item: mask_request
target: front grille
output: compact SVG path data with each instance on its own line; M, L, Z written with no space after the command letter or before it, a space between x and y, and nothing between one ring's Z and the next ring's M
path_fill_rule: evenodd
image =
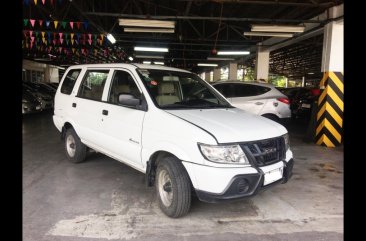
M284 159L285 157L285 142L283 136L274 138L262 140L251 142L244 143L240 145L243 150L251 162L257 166L263 166L272 164Z

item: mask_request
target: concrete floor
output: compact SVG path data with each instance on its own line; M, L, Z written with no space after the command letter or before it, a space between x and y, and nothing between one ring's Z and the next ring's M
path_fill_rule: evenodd
M58 240L76 241L107 240L201 240L262 240L302 240L343 240L343 148L329 149L311 144L306 144L301 141L300 126L290 125L291 145L295 158L294 176L287 184L275 186L253 198L238 202L218 204L207 204L194 199L189 214L181 219L171 219L162 214L157 205L154 190L145 186L144 175L119 162L97 153L90 153L86 162L78 164L69 163L66 159L58 131L53 125L51 112L25 116L23 120L23 240L29 241Z

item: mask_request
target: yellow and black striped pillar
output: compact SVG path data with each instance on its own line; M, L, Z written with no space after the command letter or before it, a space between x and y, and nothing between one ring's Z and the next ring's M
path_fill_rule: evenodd
M316 144L321 145L328 147L334 147L342 143L343 129L343 120L344 102L343 104L344 89L343 72L324 72L323 78L320 83L320 88L323 90L319 97L318 104L317 123L315 136Z

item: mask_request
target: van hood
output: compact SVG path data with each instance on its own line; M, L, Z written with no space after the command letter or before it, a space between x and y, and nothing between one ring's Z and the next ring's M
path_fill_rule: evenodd
M191 123L205 130L215 137L219 143L241 142L259 140L271 138L283 135L287 132L286 128L275 122L263 117L254 115L237 108L229 108L227 109L210 109L178 110L166 110L167 112Z

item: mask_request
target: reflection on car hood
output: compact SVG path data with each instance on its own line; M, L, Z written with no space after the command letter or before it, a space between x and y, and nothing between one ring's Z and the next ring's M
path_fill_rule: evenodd
M256 116L236 108L231 108L227 109L212 109L168 110L166 111L193 124L213 134L219 143L240 142L258 140L276 137L287 133L287 130L281 125L264 117Z

